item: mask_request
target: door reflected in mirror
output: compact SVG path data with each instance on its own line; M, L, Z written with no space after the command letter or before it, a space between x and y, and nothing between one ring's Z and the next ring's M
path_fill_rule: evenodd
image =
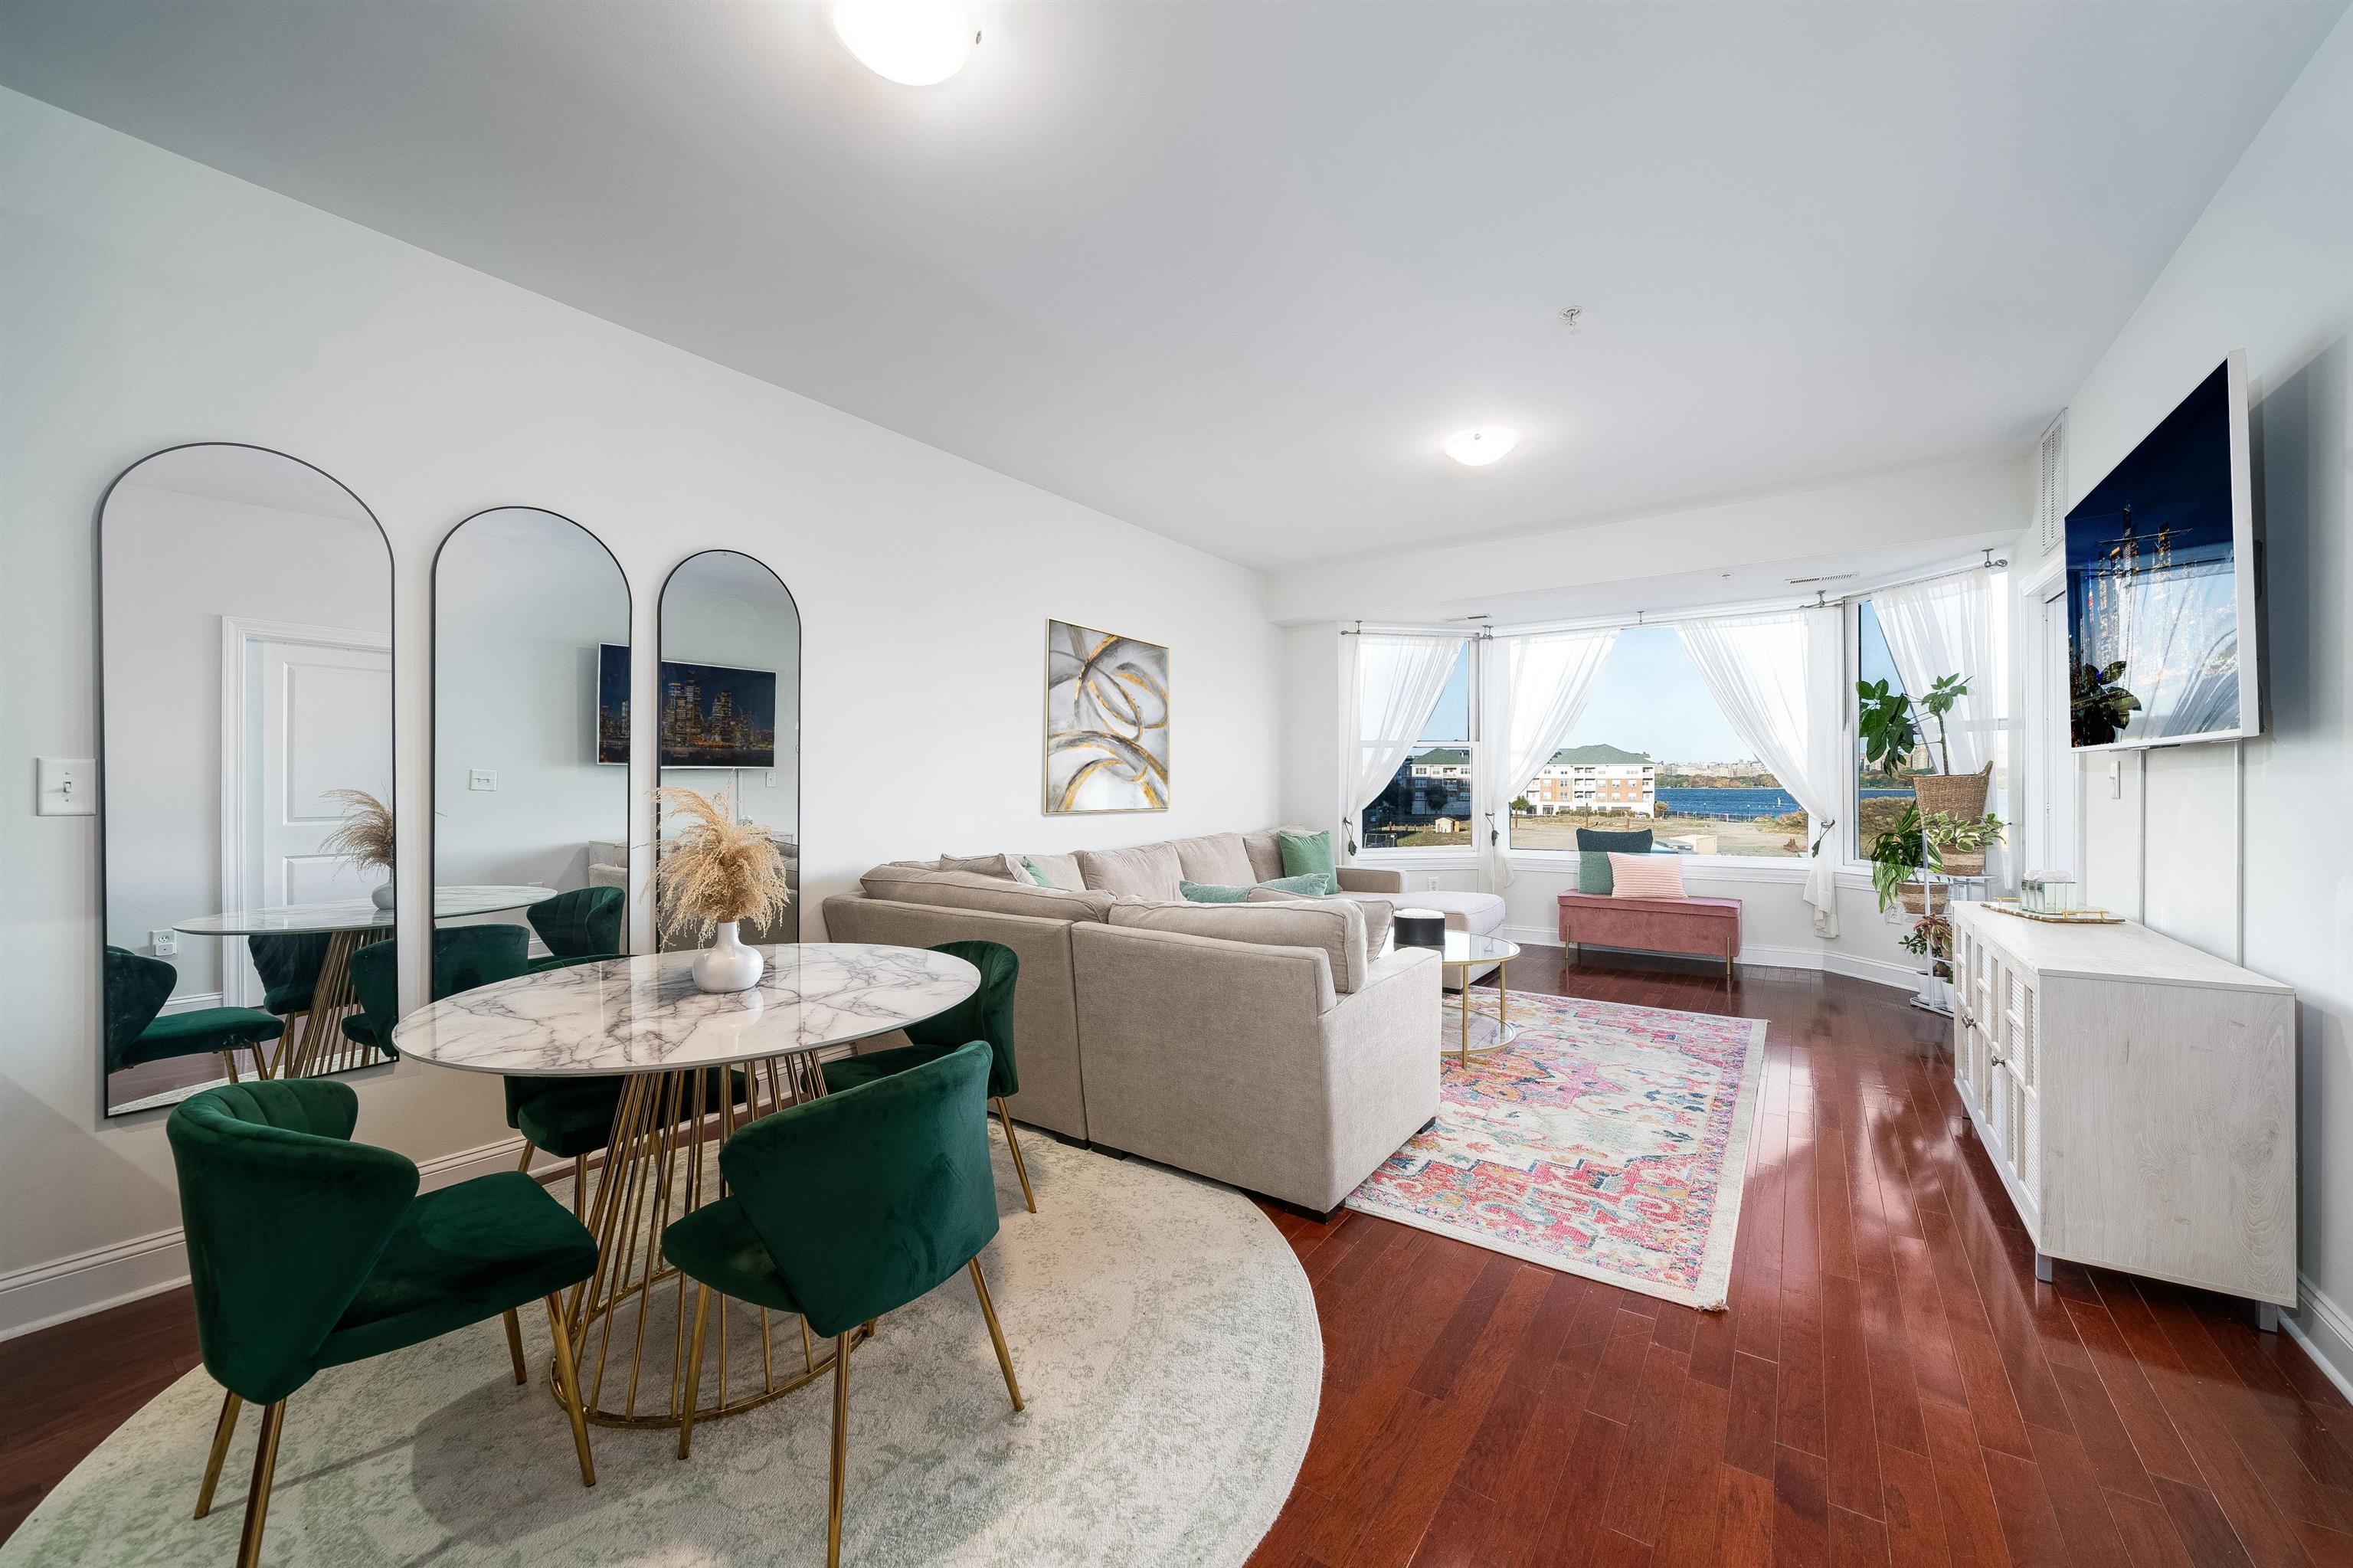
M392 572L389 545L371 513L348 488L305 462L259 447L213 442L165 450L126 470L106 494L100 518L102 842L106 865L101 1042L107 1114L165 1107L208 1085L250 1076L343 1072L390 1059L343 1027L360 1013L353 960L392 929Z
M536 969L625 955L628 949L628 876L630 595L625 574L606 546L586 528L552 512L515 506L478 514L455 527L438 551L434 575L434 948L431 982L435 999Z
M799 617L793 597L771 569L750 555L714 549L687 557L669 576L660 599L658 749L660 785L691 789L725 802L736 819L766 827L783 854L792 901L783 917L767 927L741 928L740 939L755 946L799 940L798 776ZM683 819L660 822L660 846L672 842ZM663 948L706 944L697 944L664 937Z

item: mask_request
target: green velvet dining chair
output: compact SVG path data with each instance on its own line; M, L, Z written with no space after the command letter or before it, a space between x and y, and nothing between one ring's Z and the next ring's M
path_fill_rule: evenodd
M253 935L248 938L248 954L264 986L263 1010L283 1019L310 1011L332 937L329 932L309 933Z
M570 1423L583 1486L596 1483L581 1395L558 1294L593 1275L598 1252L587 1229L529 1177L507 1171L419 1195L418 1168L397 1152L352 1141L358 1100L350 1086L327 1079L268 1080L208 1090L181 1103L166 1124L177 1174L202 1362L227 1393L194 1512L206 1518L243 1404L265 1406L237 1556L238 1568L258 1563L288 1399L322 1370L401 1350L493 1317L503 1317L515 1382L527 1382L517 1308L539 1298L550 1316L556 1386Z
M447 927L433 932L432 1000L438 1000L525 973L529 934L525 927L508 923ZM359 948L349 959L349 982L361 1009L357 1016L343 1020L343 1032L348 1039L397 1058L391 1033L399 1018L397 942L385 939Z
M940 1057L839 1094L828 1093L755 1120L723 1144L719 1157L726 1194L668 1225L661 1239L664 1257L698 1285L677 1454L688 1457L712 1292L804 1318L811 1331L834 1339L833 1408L828 1499L828 1568L839 1564L844 1490L849 1371L854 1330L927 1293L962 1268L969 1273L1015 1412L1024 1404L978 1258L999 1227L985 1120L989 1048L976 1039Z
M1002 944L979 940L958 940L934 946L931 950L970 961L981 973L980 987L957 1007L904 1028L912 1044L846 1057L824 1065L828 1092L854 1087L938 1058L971 1041L986 1041L991 1051L987 1092L1001 1124L1029 1213L1036 1213L1037 1205L1006 1099L1019 1090L1013 1027L1015 996L1018 976L1018 956Z
M530 960L533 969L621 956L623 918L628 897L621 888L588 887L563 893L529 906L525 912L531 926L549 951L548 958Z
M108 944L104 953L104 1033L106 1070L110 1073L153 1061L218 1053L232 1084L239 1080L235 1054L242 1049L252 1052L258 1072L267 1071L259 1048L283 1034L283 1022L265 1011L237 1007L214 1007L164 1013L177 980L176 969L168 962Z

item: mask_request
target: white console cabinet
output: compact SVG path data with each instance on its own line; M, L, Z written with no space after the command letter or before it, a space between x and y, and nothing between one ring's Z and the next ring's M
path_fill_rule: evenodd
M1969 1116L2034 1245L2042 1278L2053 1256L2293 1308L2297 1299L2296 1097L2293 990L2138 926L2038 923L1967 903L1953 905L1956 1082ZM2260 1316L2268 1329L2277 1316L2267 1304Z

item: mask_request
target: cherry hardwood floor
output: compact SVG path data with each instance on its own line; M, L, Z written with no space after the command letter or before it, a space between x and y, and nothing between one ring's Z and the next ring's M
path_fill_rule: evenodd
M1703 965L1628 958L1564 969L1557 950L1531 948L1511 967L1514 988L1768 1019L1766 1072L1727 1312L1704 1315L1353 1213L1322 1224L1269 1207L1314 1283L1325 1344L1324 1405L1300 1479L1252 1568L1620 1568L1627 1564L2026 1563L2353 1567L2353 1408L2285 1337L2258 1335L2238 1303L2062 1265L2052 1287L2033 1281L2031 1248L1957 1107L1938 1020L1906 1007L1900 992L1841 978L1752 968L1729 989ZM5 1533L107 1432L196 1361L185 1288L0 1345L10 1419L0 1429L0 1533Z
M1839 977L1747 968L1730 989L1704 965L1621 957L1565 968L1558 949L1531 948L1510 967L1513 988L1768 1020L1765 1075L1726 1312L1703 1314L1354 1213L1320 1224L1269 1207L1314 1281L1326 1351L1323 1404L1303 1474L1251 1568L1625 1568L1636 1564L1930 1564L2353 1565L2353 1407L2284 1335L2261 1335L2238 1302L2061 1264L2051 1287L2034 1281L2031 1250L1951 1086L1947 1022L1909 1007L1903 992Z

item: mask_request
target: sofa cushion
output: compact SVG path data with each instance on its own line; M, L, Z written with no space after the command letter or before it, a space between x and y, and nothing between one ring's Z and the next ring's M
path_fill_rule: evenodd
M1344 890L1329 895L1354 903L1363 911L1366 922L1368 954L1377 959L1387 948L1392 929L1395 911L1401 900L1398 895L1360 893Z
M970 873L926 871L918 868L890 865L874 868L861 879L861 886L871 898L1052 919L1103 921L1113 899L1108 894L1030 886Z
M1176 852L1182 878L1205 885L1236 885L1245 887L1262 879L1256 874L1240 833L1220 833L1174 841L1171 846Z
M1166 842L1118 850L1082 850L1075 855L1087 889L1123 895L1180 902L1183 874L1175 845Z
M1613 887L1609 852L1596 850L1580 850L1577 891L1586 894L1606 895L1611 893Z
M1084 891L1086 885L1074 854L1033 853L1018 857L1033 882L1039 885L1071 891Z
M1680 856L1612 853L1608 857L1611 864L1612 895L1619 898L1680 899L1685 896Z
M1647 853L1653 848L1653 832L1648 828L1628 831L1599 830L1580 827L1577 832L1577 843L1579 851L1633 853Z
M954 856L943 854L935 863L935 869L944 872L965 872L1024 884L1030 880L1012 857L1000 853L982 856Z
M1319 948L1326 954L1335 991L1351 994L1364 984L1368 959L1364 913L1354 902L1339 899L1300 900L1285 896L1275 901L1225 905L1164 903L1116 904L1109 912L1109 924L1268 946Z

